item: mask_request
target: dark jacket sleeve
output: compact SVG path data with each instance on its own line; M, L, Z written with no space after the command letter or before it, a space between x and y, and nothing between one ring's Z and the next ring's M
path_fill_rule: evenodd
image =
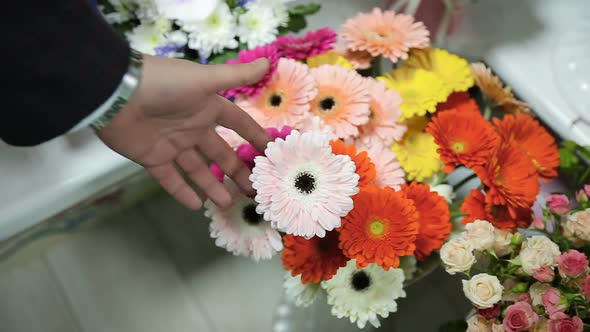
M127 42L107 24L89 0L30 0L13 2L1 16L8 29L2 48L0 74L2 97L0 124L0 139L11 145L30 146L39 144L66 133L84 118L95 110L114 93L128 67L130 51Z

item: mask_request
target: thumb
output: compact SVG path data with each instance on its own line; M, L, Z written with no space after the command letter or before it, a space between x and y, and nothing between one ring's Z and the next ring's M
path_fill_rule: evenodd
M269 70L269 61L265 58L260 58L250 63L242 64L232 64L212 65L206 66L207 70L207 75L210 79L210 84L208 88L212 93L216 93L220 91L240 86L250 85L260 80Z

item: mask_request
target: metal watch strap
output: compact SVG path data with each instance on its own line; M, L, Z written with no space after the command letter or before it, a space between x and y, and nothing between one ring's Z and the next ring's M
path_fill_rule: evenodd
M131 49L130 64L127 72L124 76L116 92L117 96L115 100L108 110L90 125L94 130L99 130L109 125L122 108L128 101L136 90L139 84L141 78L143 66L143 55L138 51Z

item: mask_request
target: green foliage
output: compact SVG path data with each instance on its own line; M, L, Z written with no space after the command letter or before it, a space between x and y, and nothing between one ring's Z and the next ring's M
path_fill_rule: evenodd
M238 57L238 52L235 50L228 50L223 53L218 54L213 56L209 59L209 62L213 64L223 64L227 62L227 60L234 59Z
M289 9L289 14L292 15L299 15L303 16L312 15L316 13L321 9L321 5L317 4L308 4L306 5L300 5L293 7Z
M572 184L574 188L578 188L583 185L590 182L590 169L589 165L590 161L590 146L581 146L573 141L566 140L561 142L561 147L559 150L561 166L560 164L560 171L574 182Z
M439 332L464 332L467 328L468 326L465 320L454 320L456 321L451 321L446 323L439 328Z

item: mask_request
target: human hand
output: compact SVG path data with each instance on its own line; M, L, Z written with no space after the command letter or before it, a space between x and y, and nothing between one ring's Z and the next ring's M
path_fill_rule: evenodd
M211 199L218 205L226 207L231 203L231 197L225 188L210 171L204 157L213 161L248 194L254 194L249 179L250 171L230 147L214 130L215 123L234 130L260 151L264 151L269 140L267 133L246 113L230 101L216 94L218 91L255 82L265 74L268 68L268 61L258 60L250 64L230 65L201 65L189 61L154 57L145 55L144 68L140 84L133 96L108 126L96 133L111 149L143 166L176 200L192 210L202 207L202 200L183 178L177 166Z

